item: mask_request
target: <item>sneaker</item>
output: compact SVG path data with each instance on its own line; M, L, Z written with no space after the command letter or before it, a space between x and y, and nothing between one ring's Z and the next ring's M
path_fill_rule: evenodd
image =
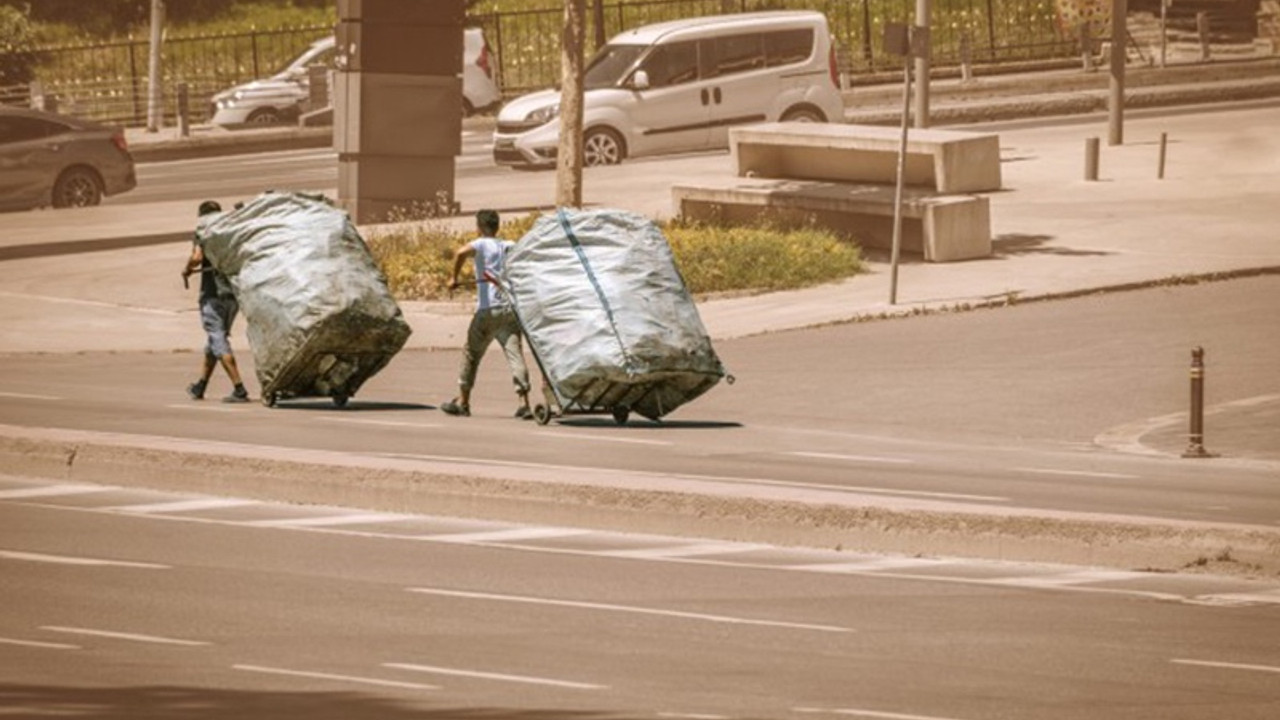
M456 399L443 403L439 408L444 412L450 415L468 417L470 413L469 405L459 403Z
M515 411L514 416L516 419L527 420L533 418L533 412L529 406L521 406Z
M237 388L230 394L224 397L222 401L225 403L247 403L250 399L246 389L241 388Z
M206 383L202 381L198 381L188 386L186 391L190 398L194 400L203 400L206 388Z

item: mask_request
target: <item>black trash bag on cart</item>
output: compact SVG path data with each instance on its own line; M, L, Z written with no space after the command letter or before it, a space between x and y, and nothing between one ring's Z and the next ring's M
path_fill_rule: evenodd
M292 397L331 397L340 407L402 348L411 332L369 250L348 215L322 195L267 192L200 228L206 258L229 279L245 319L264 404Z
M726 375L689 292L677 268L668 241L654 223L640 215L617 209L576 210L564 208L539 218L528 233L508 252L501 281L511 300L531 349L564 411L611 412L621 421L630 410L655 421L709 390Z

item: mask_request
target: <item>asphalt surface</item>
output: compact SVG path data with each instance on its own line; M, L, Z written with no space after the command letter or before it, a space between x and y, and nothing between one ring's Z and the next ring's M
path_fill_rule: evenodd
M1279 693L1274 635L1277 594L1259 581L1032 564L894 557L467 520L193 496L128 488L90 488L58 493L59 485L0 479L0 565L22 579L0 590L0 694L10 717L43 717L73 711L81 718L399 720L599 720L845 717L1076 720L1271 719Z
M1006 190L991 196L996 255L990 260L938 265L910 262L902 267L900 303L887 304L885 258L870 257L871 274L832 286L787 293L703 300L699 308L714 339L725 340L824 324L957 311L1180 282L1273 274L1280 270L1280 250L1272 239L1280 214L1274 201L1280 158L1273 132L1276 105L1264 100L1189 113L1136 117L1127 121L1125 145L1104 148L1101 183L1081 181L1083 139L1105 133L1105 116L1082 116L1077 123L1045 128L1016 126L1000 131ZM785 507L803 517L803 507L824 507L832 498L797 490L784 499L755 487L681 483L678 490L642 473L612 485L597 473L567 481L594 498L555 485L538 492L540 474L438 458L390 460L352 452L300 451L268 433L251 443L228 445L177 436L6 426L0 449L9 472L80 480L146 484L194 461L211 468L206 480L182 479L233 493L245 490L245 482L288 499L323 501L324 493L309 496L302 479L323 471L348 503L377 503L428 481L455 495L457 512L485 512L532 497L562 497L567 513L616 518L618 496L631 514L648 499L674 493ZM106 207L63 213L32 213L0 217L0 247L10 254L0 268L5 303L0 308L0 344L14 363L39 352L63 362L93 364L88 352L168 352L200 346L189 295L176 286L172 246L63 255L70 242L189 232L190 206L185 201L124 210ZM588 203L617 205L659 216L670 214L669 180L727 173L727 157L699 156L659 163L638 163L598 170L588 180ZM1261 474L1275 472L1280 439L1274 431L1277 396L1264 387L1211 405L1215 427L1240 428L1229 457L1194 461ZM1109 451L1174 459L1181 444L1175 429L1187 416L1174 411L1128 419L1130 428L1096 444ZM469 313L465 303L404 303L416 349L457 348ZM1163 537L1198 536L1209 547L1236 542L1279 557L1275 528L1191 525L1163 522ZM971 122L1002 117L1011 106L1052 107L1063 95L1041 96L1025 84L1006 86L997 99L957 99L954 112ZM1273 68L1240 65L1204 84L1201 100L1254 99L1271 92ZM546 178L503 196L504 207L535 207L547 197ZM1154 179L1154 144L1161 131L1172 139L1169 171L1163 180ZM1185 82L1144 90L1173 104L1187 101ZM701 522L677 529L682 513L656 501L670 528L691 533L715 528ZM1000 514L967 507L945 509L993 523L985 532L1001 534ZM1098 523L1079 514L1057 520L1086 533ZM459 185L464 208L493 190ZM860 497L844 505L865 512L885 509L874 498ZM492 504L462 498L472 482ZM943 510L898 507L893 511L926 514ZM876 533L875 520L861 527L864 539ZM360 499L373 477L380 490ZM245 148L247 136L235 136L231 146ZM16 387L7 398L19 401L24 391ZM1045 413L1066 410L1046 401ZM739 522L731 532L751 533Z

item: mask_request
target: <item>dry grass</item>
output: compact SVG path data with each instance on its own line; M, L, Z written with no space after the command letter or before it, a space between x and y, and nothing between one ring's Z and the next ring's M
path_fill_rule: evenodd
M793 289L835 281L863 271L859 247L819 227L722 227L671 222L660 226L670 243L679 269L693 294ZM432 300L446 298L453 249L475 237L473 232L460 232L430 221L420 224L407 224L369 238L369 246L386 276L394 296L402 300ZM535 214L505 222L498 236L516 241L534 224Z

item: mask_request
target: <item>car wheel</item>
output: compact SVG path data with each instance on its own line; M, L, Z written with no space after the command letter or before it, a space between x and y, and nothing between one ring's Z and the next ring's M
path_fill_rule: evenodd
M73 167L63 172L55 183L52 194L52 205L56 208L97 206L101 201L102 195L102 186L97 174L92 169L85 167Z
M818 111L811 108L801 107L789 109L780 119L785 122L806 122L819 123L826 122L826 118Z
M626 154L622 138L613 130L606 128L597 128L588 132L584 139L584 166L612 165L620 163Z
M280 113L274 108L260 108L250 113L245 122L248 124L263 125L280 123L283 119Z

